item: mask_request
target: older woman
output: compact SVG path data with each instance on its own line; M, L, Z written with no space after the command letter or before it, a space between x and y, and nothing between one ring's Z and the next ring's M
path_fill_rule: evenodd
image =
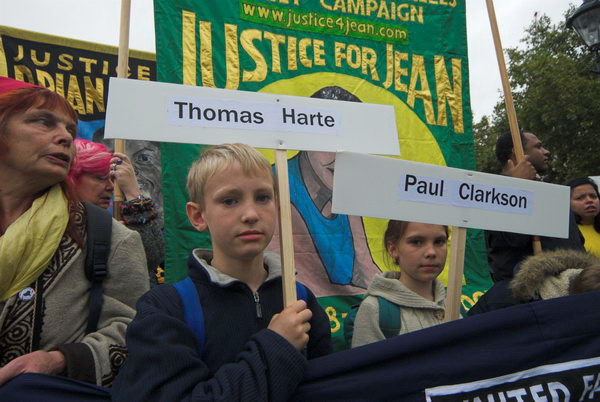
M135 174L133 166L125 154L111 152L105 145L81 139L75 139L76 157L68 177L68 181L78 200L89 202L105 209L110 207L114 189L114 182L119 185L126 199L121 205L121 213L124 224L130 229L138 232L141 236L146 254L151 286L157 283L156 269L164 260L164 239L156 205L151 199L142 195Z
M73 142L76 132L77 115L66 100L53 92L0 76L0 385L21 373L59 374L101 385L110 384L125 357L125 329L135 315L134 304L148 288L143 248L138 234L113 221L110 251L108 256L109 274L103 282L103 306L95 331L86 334L90 283L84 274L86 219L83 204L71 200L66 179L74 154Z

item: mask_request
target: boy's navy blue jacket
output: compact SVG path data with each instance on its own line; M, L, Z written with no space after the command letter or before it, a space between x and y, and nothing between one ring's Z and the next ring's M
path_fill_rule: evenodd
M265 266L269 269L267 278L254 295L246 284L222 273L200 258L204 257L210 262L210 256L200 255L201 250L194 250L189 260L189 274L199 293L205 321L205 342L203 355L198 357L198 347L195 334L184 321L182 304L175 288L171 285L161 285L148 292L138 301L136 318L129 325L126 337L129 355L113 386L112 397L114 401L163 401L202 400L287 401L303 377L306 369L306 358L285 339L267 327L272 317L283 309L280 257L273 253L265 253ZM309 359L331 353L332 349L329 320L308 288L308 306L313 313L307 353Z

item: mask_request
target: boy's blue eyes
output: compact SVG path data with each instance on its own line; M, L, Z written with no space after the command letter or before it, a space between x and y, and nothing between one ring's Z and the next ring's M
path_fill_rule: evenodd
M261 196L257 196L257 201L260 202L267 202L271 200L273 198L269 195L259 195Z
M237 204L239 202L237 198L226 198L221 201L221 203L227 206L233 206ZM256 202L261 203L266 203L273 199L271 195L260 195L255 198Z

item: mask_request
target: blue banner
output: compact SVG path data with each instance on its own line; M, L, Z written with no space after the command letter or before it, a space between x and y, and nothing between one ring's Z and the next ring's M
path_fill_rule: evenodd
M482 402L600 400L600 322L596 308L600 302L600 291L516 306L448 323L310 361L307 376L295 394L294 401L379 401L383 400L406 401L449 401Z

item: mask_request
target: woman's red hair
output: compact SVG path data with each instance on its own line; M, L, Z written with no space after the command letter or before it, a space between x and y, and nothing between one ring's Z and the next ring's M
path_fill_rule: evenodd
M11 118L32 108L52 110L59 110L63 112L76 124L78 120L78 115L66 99L58 94L45 88L37 87L25 87L6 92L0 94L0 157L6 153L10 152L9 145L6 141L6 126ZM70 213L69 222L67 233L77 242L80 247L83 247L83 241L82 236L77 229L75 224L79 219L73 213L75 209L72 205L74 197L68 185L66 180L59 182L65 193L70 205L69 209Z
M0 156L4 154L8 151L8 145L4 140L6 126L10 118L18 114L23 113L32 108L46 109L51 110L60 110L72 119L76 124L78 119L77 114L67 100L58 94L47 89L38 87L25 87L8 92L0 94Z

